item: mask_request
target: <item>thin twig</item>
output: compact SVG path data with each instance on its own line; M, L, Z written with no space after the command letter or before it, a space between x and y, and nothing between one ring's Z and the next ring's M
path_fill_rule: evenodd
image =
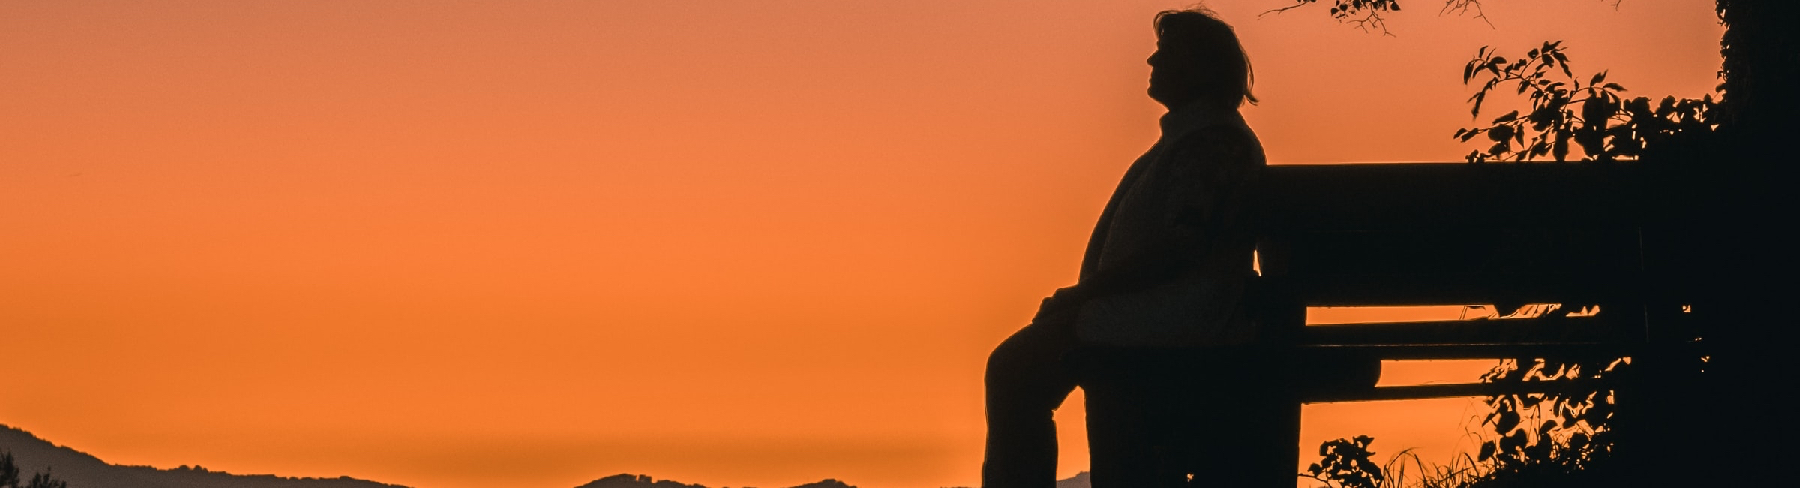
M1362 19L1355 19L1343 20L1343 22L1351 25L1365 32L1370 32L1370 26L1380 30L1382 35L1389 37L1396 37L1386 28L1384 19L1371 8Z
M1492 29L1496 27L1485 14L1480 0L1447 0L1444 6L1440 11L1440 15L1444 15L1452 13L1459 15L1464 15L1472 8L1475 13L1474 18L1481 20L1488 25Z
M1279 14L1289 10L1305 6L1310 2L1302 1L1296 1L1295 4L1284 7L1272 9L1263 12L1257 15L1260 17L1273 13Z

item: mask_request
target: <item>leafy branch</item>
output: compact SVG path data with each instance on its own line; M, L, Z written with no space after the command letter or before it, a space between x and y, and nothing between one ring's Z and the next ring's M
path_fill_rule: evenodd
M1319 449L1319 455L1323 457L1322 461L1309 465L1307 473L1301 474L1321 481L1336 488L1380 488L1385 478L1382 467L1370 458L1375 454L1367 449L1374 439L1368 436L1357 436L1352 439L1338 439L1324 442Z
M1472 151L1464 158L1471 163L1509 160L1522 163L1545 155L1564 162L1575 147L1581 149L1584 160L1606 161L1640 158L1647 147L1659 145L1681 134L1709 133L1717 124L1712 114L1716 105L1710 94L1699 100L1666 97L1653 107L1648 97L1626 99L1620 95L1627 88L1607 80L1605 70L1590 77L1585 84L1574 76L1560 41L1547 41L1521 58L1511 60L1484 46L1463 69L1464 85L1481 78L1481 87L1470 97L1472 117L1480 115L1483 104L1491 93L1506 86L1516 87L1516 94L1527 95L1531 103L1530 112L1512 111L1493 119L1490 126L1460 129L1452 136L1466 143L1481 134L1494 143L1485 151Z
M1387 28L1382 14L1401 11L1397 0L1332 0L1336 3L1327 12L1340 22L1351 25L1366 32L1378 31L1385 35L1392 36ZM1261 14L1280 13L1318 2L1320 0L1294 0L1295 4L1266 11ZM1454 2L1475 2L1478 0L1450 0Z
M9 451L0 451L0 488L67 488L67 482L53 478L48 469L44 472L34 474L29 480L22 483L22 470L17 466L13 454Z
M1611 390L1596 391L1511 394L1490 397L1485 401L1492 410L1482 421L1499 437L1482 442L1478 456L1479 461L1494 463L1495 473L1503 473L1550 469L1566 473L1581 470L1606 459L1612 451L1614 437L1611 426L1616 410L1616 400ZM1581 361L1569 361L1540 358L1530 359L1522 358L1503 361L1482 377L1483 382L1498 383L1569 380L1581 378L1599 378L1623 374L1630 363L1623 358Z
M1392 37L1392 33L1387 28L1384 14L1401 11L1398 0L1333 0L1333 6L1329 8L1328 13L1341 23L1348 24L1366 32L1378 31L1384 35ZM1492 23L1485 14L1480 0L1445 0L1439 14L1453 14L1463 15L1473 12L1473 17L1482 21L1492 27ZM1294 4L1265 11L1261 15L1284 12L1319 2L1319 0L1293 0Z
M1491 28L1495 27L1491 21L1486 15L1479 0L1446 0L1445 4L1440 10L1440 15L1454 13L1459 15L1463 15L1473 12L1473 17L1486 23Z

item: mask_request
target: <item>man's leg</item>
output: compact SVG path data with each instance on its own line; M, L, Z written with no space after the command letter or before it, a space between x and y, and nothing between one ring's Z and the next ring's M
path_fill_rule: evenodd
M1076 385L1072 375L1061 362L1062 356L1075 347L1071 324L1050 323L1040 320L1023 328L1001 343L990 355L985 376L988 435L982 477L983 488L1049 488L1054 486L1058 453L1053 413Z

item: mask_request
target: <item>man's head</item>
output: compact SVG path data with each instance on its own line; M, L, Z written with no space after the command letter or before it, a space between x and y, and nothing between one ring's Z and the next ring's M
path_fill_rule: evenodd
M1235 108L1245 101L1258 102L1251 92L1253 77L1250 62L1232 28L1204 9L1195 8L1184 10L1171 10L1157 13L1153 25L1158 38L1157 50L1147 61L1152 67L1149 91L1150 97L1168 107L1175 108L1202 100L1222 108Z

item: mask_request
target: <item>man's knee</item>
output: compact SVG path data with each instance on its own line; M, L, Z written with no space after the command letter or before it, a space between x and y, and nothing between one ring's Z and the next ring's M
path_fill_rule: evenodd
M998 385L1013 385L1056 374L1060 371L1060 362L1064 347L1053 338L1028 327L1014 334L997 346L988 356L985 375L987 384L991 387Z
M990 392L998 387L1003 389L1016 384L1022 380L1021 376L1029 373L1030 365L1021 363L1029 362L1027 358L1017 352L1018 347L1010 347L1014 343L1010 340L996 347L988 356L984 373L985 383Z

